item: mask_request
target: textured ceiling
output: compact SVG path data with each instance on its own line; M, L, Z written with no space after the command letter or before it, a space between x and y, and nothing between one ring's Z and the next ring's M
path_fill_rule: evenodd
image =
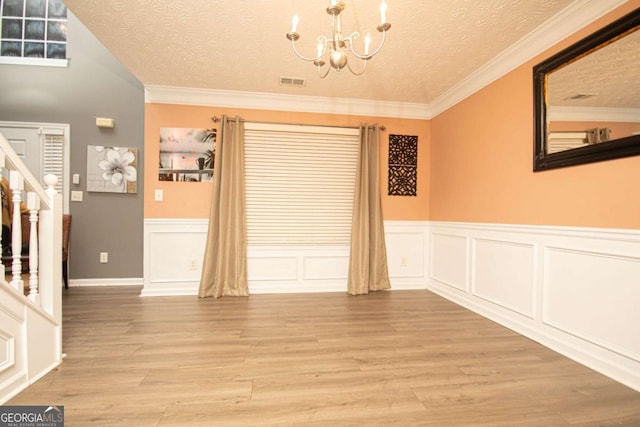
M548 80L548 99L551 106L593 107L616 108L629 108L640 109L640 30L615 41L596 51L550 74ZM583 99L571 99L579 95L586 95L590 96Z
M296 58L285 35L290 30L292 15L299 14L299 49L308 56L314 55L317 35L329 35L330 18L325 10L330 0L210 1L192 0L65 0L66 5L143 84L313 96L348 98L429 104L474 71L570 4L573 0L388 0L387 21L392 24L383 50L370 61L365 73L357 78L346 71L338 73L332 71L326 79L320 79L313 65ZM376 47L379 33L375 29L380 19L377 1L347 0L343 16L343 33L358 31L364 35L370 30L373 38L372 46ZM278 78L282 76L306 79L306 86L301 88L281 86Z

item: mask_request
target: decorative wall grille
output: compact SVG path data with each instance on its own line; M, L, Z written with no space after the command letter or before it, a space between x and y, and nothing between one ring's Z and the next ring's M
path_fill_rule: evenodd
M389 137L389 152L388 191L388 195L409 196L417 196L417 148L418 136L398 135L391 134Z

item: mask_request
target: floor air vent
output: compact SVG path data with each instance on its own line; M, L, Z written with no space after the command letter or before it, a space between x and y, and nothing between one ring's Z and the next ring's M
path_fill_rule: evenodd
M279 80L281 85L284 85L298 87L304 87L305 85L305 80L301 78L284 77L280 77Z

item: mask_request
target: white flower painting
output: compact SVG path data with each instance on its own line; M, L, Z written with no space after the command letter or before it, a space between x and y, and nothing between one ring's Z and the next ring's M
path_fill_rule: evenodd
M88 146L87 153L87 191L94 192L133 193L137 193L137 149L133 148L119 147Z

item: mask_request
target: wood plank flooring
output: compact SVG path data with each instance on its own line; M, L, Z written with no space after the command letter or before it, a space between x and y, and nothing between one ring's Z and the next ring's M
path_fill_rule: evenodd
M139 297L139 287L96 288L68 288L63 299L64 314L63 349L67 354L61 366L7 403L11 405L64 405L66 426L435 426L579 426L640 425L640 394L513 332L427 291L393 291L353 297L341 293L281 295L254 295L247 298L198 299L194 297Z

